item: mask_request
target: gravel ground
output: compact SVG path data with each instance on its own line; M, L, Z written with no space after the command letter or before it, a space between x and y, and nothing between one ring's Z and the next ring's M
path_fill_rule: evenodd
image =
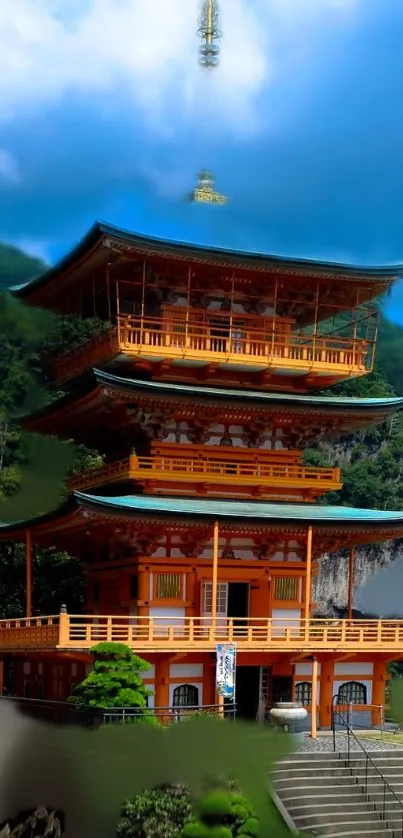
M308 752L328 752L333 751L333 738L330 734L324 736L320 736L316 739L311 739L308 735L302 743L297 746L297 751ZM370 740L370 738L360 739L359 736L357 738L365 750L370 751L381 751L402 750L403 744L399 743L395 744L390 742L384 742L379 739ZM344 753L347 749L347 738L345 734L336 734L336 751ZM349 741L351 750L361 750L359 745L353 738Z

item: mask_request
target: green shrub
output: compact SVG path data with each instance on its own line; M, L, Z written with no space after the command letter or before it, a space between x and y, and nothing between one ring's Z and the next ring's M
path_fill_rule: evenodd
M259 834L259 822L257 818L251 817L244 821L244 822L238 830L237 835L240 836L250 836L250 838L258 838Z
M181 838L211 838L211 832L208 826L207 826L200 821L192 821L187 824L183 827L181 834Z
M145 685L141 675L149 669L149 664L124 644L105 642L92 647L90 651L94 661L92 670L89 674L80 684L76 686L70 699L77 707L81 705L106 710L122 708L139 709L139 717L133 717L133 721L146 721L150 723L158 724L157 719L147 707L147 698L153 693Z
M247 799L238 792L233 790L236 786L235 781L225 781L225 787L215 787L214 781L209 783L214 787L202 796L197 805L197 818L191 821L182 832L181 838L220 838L233 838L238 835L250 836L254 838L258 833L259 824L252 808ZM204 826L207 832L201 831Z
M181 834L183 828L192 816L192 806L190 790L187 786L163 786L153 789L149 789L138 795L132 800L126 802L122 808L120 821L118 827L117 834L118 838L178 838ZM188 838L203 838L194 834Z
M231 814L232 804L229 793L225 790L217 789L206 794L201 800L198 806L200 818L205 822L220 822Z

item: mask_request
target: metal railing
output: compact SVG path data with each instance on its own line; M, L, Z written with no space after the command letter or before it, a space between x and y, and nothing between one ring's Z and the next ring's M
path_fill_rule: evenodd
M387 810L388 796L398 803L398 809L400 812L400 827L397 831L394 829L390 829L394 836L400 835L403 838L403 801L395 791L382 773L379 767L371 757L360 740L353 731L351 725L351 704L346 713L341 712L341 705L336 704L338 696L334 696L332 703L331 721L333 740L333 749L335 753L337 749L336 726L338 724L346 731L347 747L347 765L353 775L353 770L351 756L351 741L356 744L355 753L363 753L365 761L364 770L363 789L368 802L372 802L376 811L379 811L381 819L387 823L389 819L393 819L388 814ZM371 800L369 788L371 776L378 777L382 787L382 797L380 809L376 809L376 802ZM356 779L357 785L361 785L360 774L358 774L359 766L357 766L357 774Z
M208 705L174 706L150 708L120 708L100 709L84 705L78 705L72 702L25 698L17 696L4 695L0 697L0 702L7 702L13 705L23 714L37 720L59 725L78 725L86 727L99 727L109 724L131 724L153 717L159 720L161 724L168 725L190 720L201 715L215 716L235 721L237 709L234 702L229 703Z

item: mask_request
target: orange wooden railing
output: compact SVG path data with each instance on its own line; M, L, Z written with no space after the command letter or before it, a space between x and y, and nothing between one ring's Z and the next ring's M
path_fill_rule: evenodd
M322 492L341 489L340 468L321 468L292 465L251 462L237 462L235 452L234 458L223 461L209 455L208 459L171 457L162 456L144 457L131 456L126 460L121 460L84 474L72 476L68 482L68 487L71 491L94 485L130 478L141 480L162 480L186 482L209 482L221 484L230 484L235 482L243 486L281 487L293 489L310 489Z
M83 373L94 365L104 362L114 357L118 351L117 334L117 329L112 327L111 328L89 340L69 352L62 354L50 364L50 377L53 383L61 385L74 376L77 376Z
M214 627L209 617L155 617L72 615L63 613L56 617L41 617L28 620L0 620L0 650L57 648L68 650L87 650L97 643L103 641L124 643L139 651L214 651L217 642L234 642L241 651L349 651L354 652L373 651L396 652L403 647L403 620L304 620L270 618L232 618L218 617Z
M35 617L26 619L0 620L0 650L15 650L28 648L49 649L54 649L57 645L59 641L59 615L46 617Z
M118 342L121 350L137 354L197 358L208 360L212 357L230 359L235 363L261 362L265 365L289 368L327 367L360 372L371 371L373 348L372 342L350 338L328 336L324 337L279 333L255 329L248 325L232 323L231 330L222 326L215 328L209 323L193 323L191 319L184 324L168 324L164 318L143 318L139 316L120 315L118 319Z
M343 374L361 374L371 371L373 366L374 342L350 337L328 336L324 337L292 333L290 329L271 328L272 319L267 319L267 328L262 328L263 318L259 318L259 327L255 327L256 318L232 318L231 327L219 323L215 325L208 319L177 323L161 318L145 318L140 316L118 315L116 327L112 327L73 350L62 355L50 364L51 381L60 385L73 377L81 374L92 366L111 359L119 352L138 355L205 360L224 360L239 364L279 367L290 369L329 370Z

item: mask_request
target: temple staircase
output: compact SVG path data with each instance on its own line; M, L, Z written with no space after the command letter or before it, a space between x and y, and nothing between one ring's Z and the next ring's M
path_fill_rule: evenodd
M279 764L273 775L274 789L296 831L314 836L332 838L403 838L403 749L397 749L367 752L359 750L348 753L318 752L298 752Z

